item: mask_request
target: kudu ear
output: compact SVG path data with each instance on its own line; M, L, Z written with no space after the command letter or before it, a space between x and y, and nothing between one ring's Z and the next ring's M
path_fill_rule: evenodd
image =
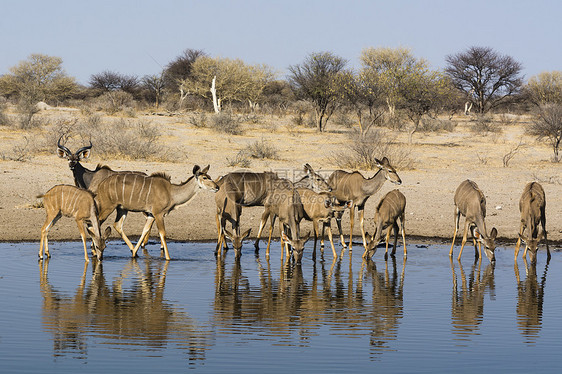
M304 166L304 171L309 175L313 174L314 172L311 166L309 165L311 164L306 163Z
M326 199L325 198L324 203L325 208L330 208L332 205L332 201L330 199Z
M242 234L242 240L246 239L248 236L249 238L249 236L251 232L251 228L247 230Z
M58 146L57 151L58 157L63 158L67 158L68 156L67 152L63 149L59 147Z
M199 175L200 171L201 170L199 165L194 165L193 170L193 174L197 176Z
M282 236L283 241L285 241L291 244L292 242L290 238L285 234L287 233L283 233Z
M91 149L89 148L83 150L78 154L79 158L84 159L90 158L89 157L91 153Z
M306 235L303 237L303 241L304 241L303 245L310 239L311 231L308 231Z
M518 235L520 240L524 242L527 242L527 238L525 237L520 233Z
M111 234L111 226L107 226L105 230L103 235L103 239L106 240Z
M202 169L200 173L204 173L204 174L208 173L208 171L210 167L210 165L207 165L206 167Z
M232 240L233 236L233 235L229 230L225 228L224 231L225 236L229 239Z
M494 226L494 229L493 227L490 233L490 238L493 240L495 240L497 236L497 230Z

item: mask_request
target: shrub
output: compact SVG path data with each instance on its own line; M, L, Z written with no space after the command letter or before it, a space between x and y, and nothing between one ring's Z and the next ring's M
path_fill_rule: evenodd
M226 158L227 162L227 166L231 167L235 167L248 168L251 166L251 161L248 155L246 150L242 150L237 153L233 159Z
M386 156L394 167L398 169L409 169L413 168L413 161L410 156L411 150L402 145L397 144L381 130L369 130L362 134L357 131L351 132L343 150L335 153L330 157L331 161L339 167L345 168L365 170L378 170L376 159L381 159Z
M229 111L223 111L216 114L212 116L209 124L212 129L216 131L233 135L241 134L242 130L240 125L240 121Z
M269 142L262 138L261 140L251 143L246 147L244 151L249 157L259 159L278 159L278 152L277 148L269 143Z
M475 133L497 133L501 132L501 128L495 123L490 115L480 114L475 117L471 130Z

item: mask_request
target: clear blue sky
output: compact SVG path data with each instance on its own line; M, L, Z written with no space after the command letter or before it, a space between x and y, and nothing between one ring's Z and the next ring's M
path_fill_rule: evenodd
M394 0L381 1L289 0L278 1L174 0L143 1L97 0L93 1L69 0L19 0L1 2L0 74L7 73L10 68L34 52L61 57L66 72L86 85L91 75L107 70L140 76L159 73L161 68L188 48L201 49L213 57L239 58L250 64L263 63L275 68L284 78L288 66L301 63L309 52L330 51L348 60L350 66L357 66L360 53L365 47L408 47L417 58L426 58L434 68L444 68L446 55L462 52L471 46L491 47L502 54L510 55L523 64L526 79L543 71L562 70L562 0L508 1L480 0L458 1L454 0L418 1Z

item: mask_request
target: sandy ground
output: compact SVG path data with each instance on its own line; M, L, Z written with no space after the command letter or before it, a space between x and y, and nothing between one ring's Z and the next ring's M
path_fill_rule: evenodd
M547 198L547 228L550 240L562 243L562 163L557 164L550 162L552 150L545 144L523 134L529 119L520 116L515 123L505 127L501 133L477 135L470 131L467 117L454 118L460 122L455 131L414 135L413 145L408 146L406 134L398 133L398 140L409 149L414 164L411 170L397 170L403 182L399 187L386 181L380 192L369 199L366 206L366 228L372 233L374 209L383 194L394 188L399 188L407 198L406 229L407 237L441 238L450 240L454 230L454 216L453 194L459 183L466 179L474 180L485 193L488 206L487 227L497 227L501 241L513 246L517 236L520 216L518 206L519 198L526 183L535 180L543 185ZM319 134L314 129L289 127L289 118L267 117L266 124L250 124L243 135L225 135L179 122L176 117L142 116L161 127L163 135L161 141L173 149L172 162L113 160L100 159L96 154L94 145L91 158L82 163L86 168L95 168L97 163L104 163L116 170L139 170L149 173L161 171L171 174L174 184L189 178L194 164L211 165L209 173L213 179L238 168L228 166L227 158L231 159L249 143L262 138L269 141L278 148L279 160L252 160L250 170L257 171L271 170L290 175L299 172L306 161L327 177L334 170L338 168L330 157L349 141L344 129L328 125L328 132ZM14 146L21 143L24 136L39 139L44 135L45 129L28 133L7 128L0 128L0 189L0 241L38 241L45 214L44 209L32 207L40 201L35 197L60 183L73 184L72 174L66 161L57 157L53 143L52 153L39 154L24 162L8 160ZM202 191L189 204L174 211L166 218L166 227L169 240L212 240L216 238L215 205L212 192ZM48 234L51 240L78 240L79 236L74 220L63 217ZM263 207L245 208L242 215L242 230L251 227L256 234ZM139 213L130 213L124 226L127 233L133 239L140 234L145 218ZM527 145L511 160L508 167L503 166L502 157L517 145L521 138ZM41 113L47 119L62 115L77 115L51 110ZM345 234L349 232L349 214L345 213L343 224ZM306 221L302 226L305 233L312 226ZM374 176L374 171L362 171L366 177ZM74 150L81 145L69 142L69 147ZM353 234L361 235L357 223ZM106 223L114 222L112 215Z

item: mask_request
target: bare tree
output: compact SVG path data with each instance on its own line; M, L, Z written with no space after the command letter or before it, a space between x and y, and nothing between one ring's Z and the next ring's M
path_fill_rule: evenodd
M549 104L541 106L539 113L538 118L528 131L533 135L537 135L538 139L547 139L550 143L553 149L554 154L553 161L558 163L562 157L559 151L562 140L562 104Z
M107 92L120 91L126 92L131 94L134 96L138 96L140 85L138 77L131 75L120 74L120 73L109 71L105 71L100 73L91 75L89 83L91 88L101 91L103 93Z
M147 75L142 78L142 85L145 91L145 95L147 99L155 104L156 109L158 109L160 104L164 88L164 77L162 73L158 75Z
M445 70L452 80L455 87L466 94L475 106L479 113L484 113L514 97L519 91L523 83L523 79L521 75L522 65L510 56L502 55L488 47L477 47L473 46L464 52L447 56L446 61L448 65Z
M289 67L290 75L288 80L297 98L311 101L315 109L317 128L320 132L324 130L327 122L338 104L337 81L337 77L343 70L348 61L329 52L313 53L307 56L302 64L299 64Z
M198 59L196 58L207 56L207 55L203 50L191 49L186 49L166 66L163 72L164 87L171 92L178 92L182 81L191 77L193 63Z

